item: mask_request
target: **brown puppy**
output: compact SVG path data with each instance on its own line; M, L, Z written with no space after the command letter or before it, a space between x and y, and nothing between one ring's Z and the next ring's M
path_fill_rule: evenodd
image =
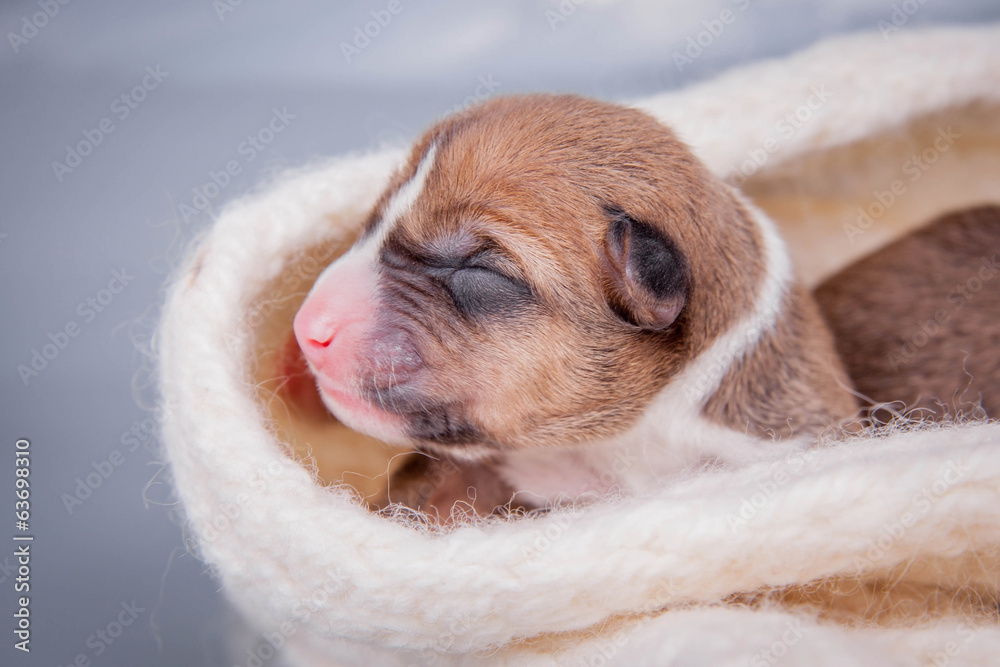
M698 463L746 459L779 439L796 446L857 410L830 336L809 294L795 284L786 251L771 222L718 180L661 123L637 110L570 96L533 95L496 99L442 121L423 136L370 215L360 240L321 275L295 319L295 334L330 410L348 426L391 443L410 446L430 454L390 484L390 499L448 514L456 500L474 501L475 511L485 514L519 494L519 502L532 506L614 489L637 493L661 483L662 476Z
M895 412L911 412L917 418L969 415L1000 418L1000 207L990 206L948 215L866 257L825 281L814 293L835 336L837 347L858 390L878 404L891 404ZM886 421L888 411L876 410L875 421Z

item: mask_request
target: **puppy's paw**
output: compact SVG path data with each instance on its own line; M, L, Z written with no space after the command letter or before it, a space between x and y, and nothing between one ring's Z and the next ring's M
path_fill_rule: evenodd
M495 462L458 462L417 452L398 470L390 477L387 490L371 504L375 510L383 510L392 505L401 505L423 512L431 523L449 526L471 518L508 514L529 508L513 504L514 491L500 476Z

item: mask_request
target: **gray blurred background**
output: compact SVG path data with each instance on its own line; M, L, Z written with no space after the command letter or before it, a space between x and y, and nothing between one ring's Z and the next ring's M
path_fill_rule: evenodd
M0 665L247 665L260 640L239 622L207 567L186 551L170 484L153 435L152 390L141 349L149 344L165 281L192 237L210 225L219 208L279 170L335 154L405 143L440 115L480 97L523 91L565 91L612 99L648 94L700 80L740 63L787 54L835 33L878 29L903 4L912 10L901 29L936 24L1000 21L997 0L788 2L776 0L432 2L428 0L371 0L363 2L196 0L166 2L7 0L0 9L0 202L0 322L0 545ZM15 533L32 534L30 655L14 650ZM31 440L31 529L22 533L14 527L14 448L18 437ZM687 47L714 27L699 54ZM228 179L218 175L234 160L240 173ZM717 20L725 9L733 19L720 32ZM280 132L263 132L277 112Z

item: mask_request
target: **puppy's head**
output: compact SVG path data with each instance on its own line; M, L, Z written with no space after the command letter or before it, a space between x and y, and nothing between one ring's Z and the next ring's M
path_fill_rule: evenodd
M656 393L749 305L761 272L758 234L729 192L716 182L668 130L640 111L568 96L533 96L498 99L441 122L423 137L375 207L358 242L322 274L295 318L294 333L316 377L324 402L346 425L391 443L428 447L457 456L475 456L506 449L586 441L624 431Z

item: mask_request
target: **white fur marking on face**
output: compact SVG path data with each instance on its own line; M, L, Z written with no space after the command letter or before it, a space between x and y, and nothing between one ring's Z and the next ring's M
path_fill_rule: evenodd
M399 221L412 207L423 190L426 179L433 166L436 152L436 142L432 144L421 160L413 177L401 186L391 198L373 233L356 243L342 256L325 268L317 279L312 289L314 291L320 288L321 283L331 279L347 265L359 264L374 269L377 263L378 255L386 237Z
M430 147L421 160L413 177L399 188L388 203L372 237L364 241L363 245L373 245L376 249L381 247L386 237L399 221L412 207L422 192L428 175L434 164L436 152L436 143L432 143Z

